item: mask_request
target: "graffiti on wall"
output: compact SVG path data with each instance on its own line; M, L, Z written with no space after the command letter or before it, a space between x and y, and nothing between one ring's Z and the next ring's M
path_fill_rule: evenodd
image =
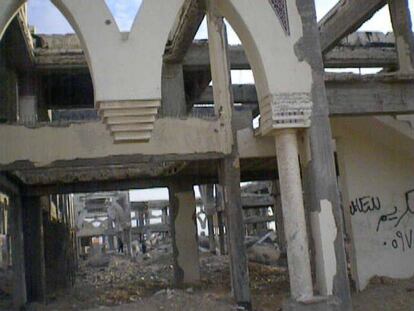
M391 224L393 228L398 229L392 237L391 242L384 241L382 245L387 246L391 245L392 248L404 252L408 250L414 249L414 229L404 229L400 227L403 220L411 216L414 216L414 189L405 192L405 206L402 208L395 206L388 210L377 196L364 196L354 199L349 206L351 215L354 216L358 214L365 214L376 213L372 215L378 215L378 211L384 211L378 219L376 227L376 233L380 232L383 227L387 224Z
M379 198L379 197L364 196L351 201L350 207L350 211L351 215L356 215L354 214L361 213L366 214L373 211L380 210L381 210L381 202Z
M408 250L414 249L413 241L414 235L414 229L410 229L403 231L399 230L395 233L394 237L391 242L392 249L401 250L402 252L406 252ZM384 242L384 246L387 246L388 242Z

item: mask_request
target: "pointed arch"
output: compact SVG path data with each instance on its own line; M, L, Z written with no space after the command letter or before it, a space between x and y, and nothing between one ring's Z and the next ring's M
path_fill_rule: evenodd
M280 22L280 18L273 8L269 0L212 0L222 16L226 18L239 37L243 45L254 75L262 119L261 126L263 135L271 130L273 121L272 110L275 102L279 104L288 104L291 99L286 98L286 94L305 94L300 100L309 101L312 87L312 71L310 65L302 60L296 53L295 46L301 39L303 35L303 29L301 17L294 1L287 1L287 11L289 23L289 33Z
M1 40L8 26L12 20L16 15L21 7L26 3L26 0L2 0L0 3L0 40Z
M179 15L185 0L144 0L134 22L130 33L121 33L112 14L104 1L98 0L51 0L69 22L79 37L86 56L94 87L95 101L109 128L117 141L149 141L158 109L161 102L161 80L163 57L169 33ZM4 31L7 24L25 0L3 0L7 2L0 2L0 26L4 25L0 30Z

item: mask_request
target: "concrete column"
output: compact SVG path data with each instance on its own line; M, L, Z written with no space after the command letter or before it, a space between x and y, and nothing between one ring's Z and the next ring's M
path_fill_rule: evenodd
M22 204L19 196L14 195L10 197L10 226L12 259L13 279L13 305L16 310L21 310L27 302L26 282L25 273L24 239L23 236L23 227Z
M114 239L115 238L114 233L115 230L113 224L113 220L110 218L108 218L108 231L111 233L108 236L108 240L109 250L113 251L115 250Z
M277 236L279 245L279 248L282 253L286 253L286 237L284 229L283 216L281 197L280 190L279 181L275 180L273 183L272 191L272 195L274 200L274 204L273 208L275 219Z
M284 129L276 131L276 148L279 174L281 195L283 212L284 226L287 244L287 252L291 292L292 298L296 300L303 300L313 297L313 291L308 242L301 181L300 170L298 155L297 130L291 129Z
M108 244L109 248L110 251L114 251L115 249L114 240L114 236L115 235L111 234L107 236L108 240Z
M170 212L170 226L173 248L174 270L174 286L180 286L187 283L198 283L200 280L200 274L197 231L196 218L196 202L193 187L191 183L180 183L177 179L177 183L172 184L169 188Z
M216 211L215 205L214 192L214 185L205 185L199 186L201 197L203 202L204 210L207 220L209 240L209 249L212 254L216 254L216 248L214 228L214 219L213 217Z
M224 206L223 193L222 186L220 185L216 185L216 201L217 219L218 233L218 237L220 253L221 255L225 255L226 253L226 245L225 230L225 226L223 214Z
M182 64L173 64L169 63L163 65L162 82L162 94L161 115L164 117L175 117L173 118L185 117L187 114L186 99L184 85L183 69Z
M83 248L81 242L81 238L77 238L76 241L77 239L77 250L78 260L83 254Z
M162 209L162 223L164 224L168 224L168 207L166 207Z
M220 162L219 180L224 189L224 202L225 208L224 213L226 217L226 229L228 244L228 248L233 294L238 304L251 311L251 295L250 295L248 263L244 241L245 234L244 230L240 186L240 173L238 159L230 158L226 158Z
M30 73L26 73L19 77L19 107L18 105L19 113L19 122L23 124L30 125L34 125L37 121L37 106L36 85L36 81L34 75Z
M216 254L216 246L215 239L214 224L214 220L213 215L211 215L207 214L208 231L209 237L209 245L210 253L215 254Z
M45 300L46 289L45 262L44 242L43 221L42 210L40 197L23 197L22 201L23 205L24 244L25 254L25 262L26 280L27 298L29 302L44 302Z
M217 214L217 220L218 224L219 244L220 253L221 255L225 255L226 253L226 249L225 240L226 242L225 236L224 221L223 217L223 213L222 211L218 211Z
M131 229L130 227L123 230L123 236L124 248L125 254L129 256L132 254L131 245Z
M233 97L231 85L231 73L228 56L228 46L226 29L223 17L218 12L213 1L207 1L207 20L211 69L213 84L213 91L215 107L215 112L222 122L222 131L226 132L228 136L228 147L230 152L225 158L220 161L219 176L219 182L222 186L224 190L223 195L226 219L226 226L228 241L228 247L233 296L238 304L248 310L252 309L249 282L248 264L244 239L244 230L241 197L240 182L240 162L237 141L237 132L235 122Z
M325 221L311 221L313 243L315 251L316 275L324 275L329 276L325 279L328 290L326 294L334 296L339 303L339 310L352 310L352 306L344 245L344 238L342 214L339 201L339 194L335 170L331 127L329 117L329 112L323 72L324 72L320 42L320 35L316 19L316 14L314 1L297 1L297 8L302 20L303 29L303 37L296 47L296 54L302 56L297 59L300 61L305 60L312 69L312 85L311 96L313 105L310 130L308 131L309 141L307 148L309 152L309 158L301 163L305 173L309 178L309 190L311 219L320 219ZM317 235L319 229L336 228L336 236ZM317 282L318 290L321 295L325 294L321 283ZM328 244L323 238L329 238ZM325 254L322 257L316 254ZM325 263L323 258L328 259Z
M414 69L414 38L412 32L412 24L409 6L408 5L408 0L388 0L388 2L395 40L399 61L399 71L405 73L413 73Z

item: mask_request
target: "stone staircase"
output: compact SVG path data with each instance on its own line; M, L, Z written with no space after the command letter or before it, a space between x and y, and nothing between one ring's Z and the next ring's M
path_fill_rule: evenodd
M124 101L104 102L98 103L98 113L99 113L114 139L114 143L137 142L148 142L151 137L158 110L162 102L158 100L141 101Z

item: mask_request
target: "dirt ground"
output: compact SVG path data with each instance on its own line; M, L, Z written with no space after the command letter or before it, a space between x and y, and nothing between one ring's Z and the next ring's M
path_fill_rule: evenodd
M33 305L29 310L55 311L90 310L90 311L107 310L129 311L136 310L148 311L157 310L179 311L186 310L205 311L238 310L230 297L230 276L227 257L213 256L206 253L201 256L201 268L202 280L200 285L179 289L171 289L172 270L171 255L165 251L159 251L148 256L132 261L120 255L109 255L103 260L92 262L81 262L76 284L71 290L55 294L48 297L48 303L46 307ZM384 278L374 278L367 289L361 293L353 294L354 311L414 311L414 279L401 281L397 281ZM279 310L282 303L289 295L289 285L287 272L285 268L272 267L250 262L249 267L254 310L258 311ZM10 297L0 292L0 310L9 310Z

